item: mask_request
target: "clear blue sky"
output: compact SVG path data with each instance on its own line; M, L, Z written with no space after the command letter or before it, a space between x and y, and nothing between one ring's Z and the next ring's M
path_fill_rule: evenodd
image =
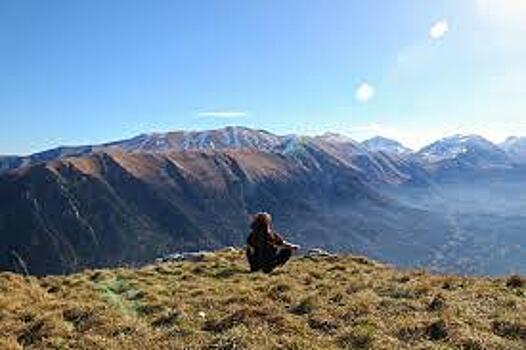
M444 134L460 131L480 133L497 141L509 134L526 134L526 0L465 0L433 1L411 0L358 1L352 0L187 0L168 1L102 0L79 1L63 0L0 0L0 154L24 154L63 144L96 143L128 137L144 132L210 128L228 125L243 125L267 129L279 133L319 133L336 130L359 139L378 134L397 138L415 147Z

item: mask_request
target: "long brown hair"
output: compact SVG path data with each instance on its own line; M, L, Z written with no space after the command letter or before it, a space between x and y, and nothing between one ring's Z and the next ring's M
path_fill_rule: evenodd
M253 216L253 220L250 226L252 232L259 236L259 235L267 237L271 234L271 224L272 218L270 214L265 212L262 212L258 213Z

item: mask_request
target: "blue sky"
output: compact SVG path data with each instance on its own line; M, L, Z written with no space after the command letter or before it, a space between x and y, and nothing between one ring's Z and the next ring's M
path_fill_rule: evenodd
M526 135L526 20L526 0L459 0L440 1L402 0L367 1L345 0L188 0L168 1L102 0L80 1L1 0L0 5L0 154L24 154L59 145L95 143L119 139L146 132L220 127L226 125L243 125L267 129L273 132L315 134L330 131L345 133L359 140L377 134L396 138L415 148L446 134L461 132L479 133L498 142L508 135Z

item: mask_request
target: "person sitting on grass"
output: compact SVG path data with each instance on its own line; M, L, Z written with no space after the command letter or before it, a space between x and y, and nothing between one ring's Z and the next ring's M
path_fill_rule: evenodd
M272 232L271 225L271 215L264 212L255 215L250 226L251 231L247 239L247 248L246 253L251 272L255 272L261 270L265 273L269 273L277 267L285 264L299 247L299 246L286 242L279 234Z

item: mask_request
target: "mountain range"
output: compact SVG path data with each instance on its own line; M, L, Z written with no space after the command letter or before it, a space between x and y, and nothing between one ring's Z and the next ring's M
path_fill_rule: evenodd
M508 137L505 142L497 145L479 135L455 135L438 140L416 152L397 141L383 137L377 136L359 143L344 135L329 133L319 136L310 137L293 134L282 136L276 135L264 130L258 130L242 127L228 127L221 129L202 131L177 131L173 132L144 134L129 139L96 145L74 146L59 147L26 156L0 156L0 172L6 171L41 162L48 161L70 156L79 156L97 152L111 151L159 153L174 151L243 149L277 153L289 153L299 149L304 145L309 143L324 142L343 145L354 145L354 153L383 153L387 155L405 158L417 158L428 165L440 163L446 161L456 161L460 164L469 163L478 160L469 157L479 158L482 164L471 164L483 167L487 165L507 166L526 163L526 137ZM493 164L483 164L488 160Z
M341 135L330 133L319 136L275 135L266 131L239 127L229 127L210 131L144 134L130 139L95 146L61 147L24 157L8 156L0 158L0 270L26 270L33 274L65 273L89 267L144 263L158 256L176 251L207 249L244 244L250 213L264 210L272 212L277 230L306 247L322 247L334 250L355 252L403 266L422 266L441 271L473 273L502 273L512 269L526 270L526 260L515 257L525 252L526 240L519 233L526 225L521 195L525 146L521 138L510 138L502 145L495 145L479 136L455 136L443 139L414 152L395 141L378 137L360 143ZM509 210L502 214L502 205L485 205L484 210L474 210L477 199L486 194L488 183L504 186ZM489 221L492 229L505 229L507 240L484 227L482 234L475 234ZM498 249L498 254L488 261L487 246ZM470 191L469 195L459 196L458 185L464 191ZM457 199L473 198L470 206ZM519 197L515 202L509 193Z

